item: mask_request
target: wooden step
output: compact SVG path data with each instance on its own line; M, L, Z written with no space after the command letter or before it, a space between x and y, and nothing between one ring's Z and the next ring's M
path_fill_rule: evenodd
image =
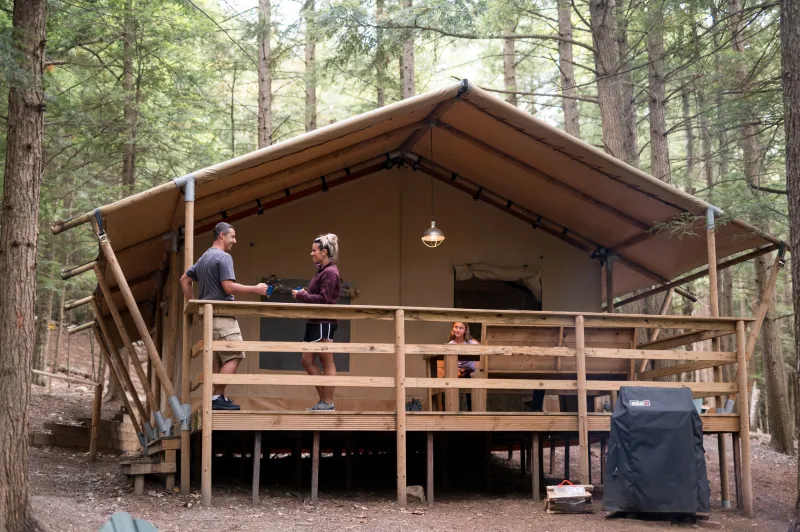
M122 463L122 474L129 475L161 474L176 473L177 469L176 463L172 463L166 462L158 463L135 461L132 463Z
M145 452L149 457L165 451L172 451L180 449L180 437L171 437L169 438L160 438L154 441L148 443Z

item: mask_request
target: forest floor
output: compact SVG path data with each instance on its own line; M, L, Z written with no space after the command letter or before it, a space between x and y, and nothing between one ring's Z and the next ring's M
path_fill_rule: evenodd
M151 522L162 531L214 530L273 531L322 529L331 531L370 530L385 532L415 530L446 531L573 530L606 532L692 528L689 524L627 519L608 519L602 509L601 494L595 497L593 515L553 515L545 513L542 502L535 503L530 500L530 478L519 478L519 453L515 452L510 462L505 453L495 453L492 458L492 475L496 493L487 493L463 486L446 490L437 489L435 504L430 507L409 501L408 509L400 509L394 501L394 490L389 485L366 491L321 485L319 504L310 504L308 488L301 490L264 482L259 505L253 506L250 501L250 484L247 477L215 483L212 508L199 505L199 489L186 496L165 491L163 482L149 478L142 496L134 495L131 482L121 474L117 456L100 454L96 463L88 462L87 453L68 449L43 447L29 449L30 486L34 516L50 531L96 531L114 512L125 511ZM756 435L752 438L755 520L742 518L736 510L723 510L720 505L717 439L708 435L705 440L709 478L712 488L712 511L705 527L737 531L786 530L793 511L796 494L797 460L770 450L767 436ZM48 421L69 421L90 415L92 396L88 388L54 381L51 394L46 387L32 386L29 431L40 431ZM84 350L76 350L71 362L80 368L90 369L90 359ZM119 402L107 403L103 406L103 419L110 419L119 408ZM594 445L593 478L599 478L598 448ZM555 471L563 471L563 449L557 449ZM577 477L577 461L573 452L571 476ZM732 474L732 453L727 462ZM731 481L731 496L735 499L735 490ZM545 451L545 465L548 461L549 451ZM479 466L476 475L483 476Z

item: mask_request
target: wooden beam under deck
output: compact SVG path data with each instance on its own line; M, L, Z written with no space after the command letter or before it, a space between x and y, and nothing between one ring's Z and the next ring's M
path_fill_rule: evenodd
M310 412L304 411L280 412L242 410L238 411L213 411L213 430L250 431L254 430L295 431L301 430L314 431L360 431L393 432L396 426L396 416L394 412ZM406 412L406 431L416 432L437 431L470 432L514 432L518 431L537 432L578 432L578 413L500 413L442 412ZM740 431L739 414L705 414L701 416L704 433L732 433ZM587 427L589 432L606 432L610 430L611 413L587 413Z

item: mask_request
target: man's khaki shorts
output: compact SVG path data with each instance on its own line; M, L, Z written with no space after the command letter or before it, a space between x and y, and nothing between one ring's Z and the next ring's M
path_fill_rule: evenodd
M233 317L223 317L215 316L213 319L213 338L216 342L218 340L225 341L243 341L243 339L237 319ZM222 365L233 359L245 359L245 353L241 351L236 352L231 351L215 352Z

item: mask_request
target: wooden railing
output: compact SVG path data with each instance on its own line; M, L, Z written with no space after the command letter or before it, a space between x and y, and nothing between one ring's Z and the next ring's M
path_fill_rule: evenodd
M632 380L633 370L627 380L587 380L586 358L645 360L673 360L696 364L724 365L738 362L740 368L746 368L745 355L746 344L745 329L748 319L587 313L510 311L403 307L205 301L191 300L184 312L203 316L203 340L192 346L191 356L203 355L202 441L202 489L204 502L210 503L212 412L211 408L212 384L361 387L394 389L397 444L398 502L405 503L406 388L425 388L507 390L575 390L578 398L578 427L581 483L586 484L589 476L587 391L613 392L624 386L641 385L669 388L690 388L695 396L723 396L747 389L747 372L739 370L736 382L657 382ZM215 314L222 315L317 319L362 320L394 320L396 337L392 343L346 343L320 344L297 342L243 341L213 341L213 318ZM362 354L395 354L395 376L340 376L265 374L212 374L214 351L277 352L324 352ZM407 377L405 368L406 355L461 355L575 357L577 379L488 378L472 379L421 377ZM405 323L410 321L437 322L469 322L496 325L575 327L575 347L409 344L405 338ZM586 347L583 332L587 328L618 328L679 329L692 331L693 337L735 335L736 352L724 352L657 349L613 349ZM745 492L752 492L749 482L749 426L746 401L739 401L739 431L742 435L741 451Z

